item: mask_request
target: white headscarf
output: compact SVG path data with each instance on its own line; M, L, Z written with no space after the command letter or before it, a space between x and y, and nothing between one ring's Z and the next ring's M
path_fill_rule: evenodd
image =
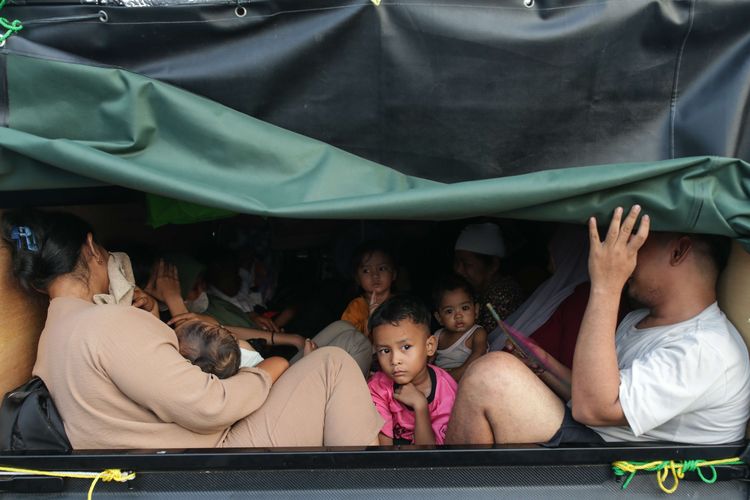
M578 226L560 225L554 234L550 242L550 254L555 266L554 274L539 286L529 298L514 312L507 319L507 323L520 333L526 336L531 335L548 320L566 298L571 295L578 285L589 280L588 269L588 237L584 228ZM498 350L503 348L505 341L505 336L498 328L490 334L491 350Z
M455 250L464 250L480 254L501 257L505 257L506 253L506 247L502 233L497 225L493 223L483 223L481 224L472 224L465 227L460 234L455 245Z

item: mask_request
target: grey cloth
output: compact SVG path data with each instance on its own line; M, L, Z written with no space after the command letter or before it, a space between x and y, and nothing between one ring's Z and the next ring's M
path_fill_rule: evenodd
M346 321L339 320L330 324L315 336L312 340L318 347L333 346L339 347L348 353L355 361L361 370L366 379L368 377L372 359L372 345L368 339L350 323ZM293 364L302 358L304 352L300 351L289 361Z

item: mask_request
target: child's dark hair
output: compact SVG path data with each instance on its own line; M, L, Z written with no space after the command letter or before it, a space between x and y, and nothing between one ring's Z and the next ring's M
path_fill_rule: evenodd
M204 372L213 374L222 379L230 377L237 373L240 367L241 355L239 345L232 335L224 328L196 321L186 324L178 329L179 352L193 364L199 367Z
M356 276L359 267L364 259L376 252L380 252L390 259L392 265L395 271L397 267L397 262L393 248L391 247L385 242L381 240L369 240L362 243L356 247L352 256L351 265L352 274Z
M424 325L429 329L431 325L431 319L429 310L421 299L408 294L398 294L391 297L381 304L373 313L369 320L368 328L372 331L379 326L386 324L396 325L401 321L408 319L414 323Z
M19 209L6 212L2 218L2 239L11 250L12 272L25 291L45 291L50 283L59 276L73 272L79 264L81 249L86 242L87 235L94 232L90 225L82 219L70 213L41 211L33 209Z
M438 280L433 288L432 298L434 311L438 311L442 300L444 296L447 292L458 290L463 290L470 298L473 302L477 302L477 297L473 288L467 280L458 274L448 274L443 276Z

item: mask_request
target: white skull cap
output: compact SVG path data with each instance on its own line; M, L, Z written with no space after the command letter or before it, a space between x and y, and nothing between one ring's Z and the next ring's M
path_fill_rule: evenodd
M503 236L499 227L495 223L470 224L464 228L457 239L455 246L455 250L464 250L480 254L502 257L506 256L506 248Z

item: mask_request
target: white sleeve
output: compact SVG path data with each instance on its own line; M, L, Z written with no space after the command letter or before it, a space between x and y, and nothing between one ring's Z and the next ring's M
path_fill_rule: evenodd
M724 365L721 355L715 348L692 337L671 340L673 341L661 346L642 358L635 360L631 366L620 371L619 397L623 412L635 436L639 436L692 409L693 405L707 393L724 374Z

